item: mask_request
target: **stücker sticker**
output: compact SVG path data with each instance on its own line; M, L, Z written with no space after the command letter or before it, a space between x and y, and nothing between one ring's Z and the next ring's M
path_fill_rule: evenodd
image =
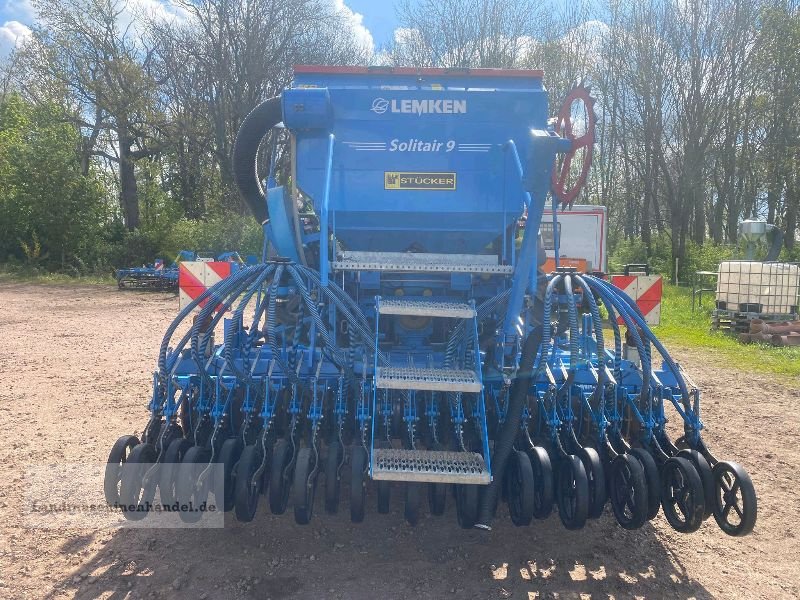
M456 189L456 173L452 172L384 172L384 188L387 190L428 190L451 191Z

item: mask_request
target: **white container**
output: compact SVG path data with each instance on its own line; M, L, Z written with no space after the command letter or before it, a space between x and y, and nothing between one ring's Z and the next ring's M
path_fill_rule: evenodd
M741 312L757 312L775 314L791 314L797 312L798 296L800 289L800 266L784 263L767 263L751 261L725 261L719 264L716 296L717 308Z

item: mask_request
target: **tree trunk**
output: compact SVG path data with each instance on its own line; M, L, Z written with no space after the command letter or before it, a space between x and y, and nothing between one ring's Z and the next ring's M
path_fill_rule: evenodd
M120 152L119 169L120 193L120 200L126 227L130 232L139 226L139 202L137 185L132 154L133 138L120 128L119 135L119 148Z

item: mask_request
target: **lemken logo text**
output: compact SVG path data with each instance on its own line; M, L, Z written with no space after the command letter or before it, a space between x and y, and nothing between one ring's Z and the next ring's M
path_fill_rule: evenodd
M422 115L425 114L463 114L467 112L467 100L439 99L395 99L389 100L382 98L375 98L370 109L377 114L384 114L387 110L393 113L412 114Z

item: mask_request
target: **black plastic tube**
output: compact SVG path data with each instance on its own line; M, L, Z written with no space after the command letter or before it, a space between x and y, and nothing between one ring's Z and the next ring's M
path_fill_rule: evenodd
M487 530L491 529L491 523L493 510L501 484L506 464L521 425L522 411L532 379L534 363L540 345L542 341L542 325L537 325L528 335L523 345L518 374L512 385L508 409L501 433L495 445L493 456L492 467L494 474L493 480L485 489L481 497L477 523L474 527Z
M232 169L235 182L243 199L259 223L264 223L268 216L265 199L265 192L257 171L257 153L262 140L273 127L282 121L282 115L281 96L268 99L255 107L244 119L237 134L232 153Z

